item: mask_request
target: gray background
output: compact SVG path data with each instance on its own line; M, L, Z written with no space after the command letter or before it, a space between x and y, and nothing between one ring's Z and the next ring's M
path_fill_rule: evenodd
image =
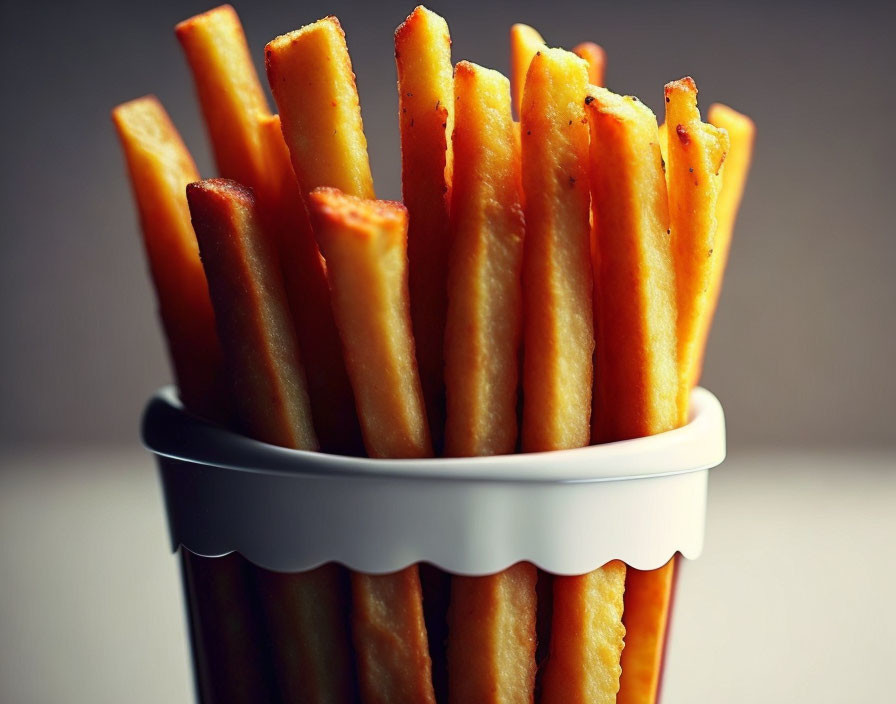
M659 112L663 82L690 72L699 83L702 107L721 100L755 117L759 132L753 172L736 234L727 282L710 348L704 382L726 405L731 449L760 445L803 447L896 446L892 405L896 382L891 366L896 356L893 195L896 42L891 39L896 13L882 4L853 3L838 9L825 3L551 2L431 3L451 24L455 57L508 71L508 25L520 20L537 26L551 44L570 46L588 38L602 44L609 54L608 86L617 91L636 94ZM213 171L185 63L171 31L175 22L213 5L209 2L3 3L0 25L0 132L3 136L0 246L0 447L135 443L140 406L153 389L169 379L124 169L107 112L117 103L152 91L161 98L207 176ZM342 18L355 65L378 195L397 198L401 188L391 32L412 8L411 2L326 2L237 3L257 59L269 38L330 13Z

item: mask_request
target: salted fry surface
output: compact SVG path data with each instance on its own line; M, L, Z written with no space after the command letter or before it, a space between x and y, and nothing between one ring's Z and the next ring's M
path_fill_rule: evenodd
M709 310L717 219L716 209L721 185L722 166L730 143L726 131L702 122L697 105L697 88L690 77L666 84L667 173L671 229L676 275L678 319L679 409L681 425L687 421L687 410L692 378L700 356L700 327Z
M342 28L336 17L329 17L272 40L265 48L266 66L269 83L279 110L284 137L289 148L295 173L304 196L317 187L335 187L350 195L371 198L374 193L355 79Z
M443 346L447 301L446 280L451 238L448 211L448 204L452 165L452 148L450 140L454 119L454 93L449 30L444 19L419 5L395 32L395 53L398 78L399 111L402 163L402 195L409 216L408 239L409 281L412 321L421 380L432 435L437 446L441 445L445 415Z
M631 439L670 430L678 426L677 398L679 381L676 360L676 293L665 182L654 114L639 101L592 86L586 100L591 130L591 183L594 213L594 316L597 340L593 424L593 440L599 442Z
M521 120L522 170L526 223L523 278L524 294L523 451L543 451L587 446L590 436L593 335L590 248L588 157L589 134L585 113L587 65L573 54L557 49L545 49L534 56L526 81Z
M550 655L544 677L542 699L543 704L611 704L616 701L621 670L619 662L625 629L622 624L623 600L626 566L616 560L591 573L578 577L555 577L554 586Z

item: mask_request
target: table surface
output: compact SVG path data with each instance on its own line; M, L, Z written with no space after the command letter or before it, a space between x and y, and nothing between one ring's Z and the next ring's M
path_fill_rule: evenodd
M896 454L847 452L820 454L768 451L731 457L711 477L705 552L699 560L684 563L675 605L663 704L703 702L811 702L815 704L885 700L893 692L896 639ZM177 560L169 553L160 492L151 458L136 449L124 451L30 452L0 454L0 562L3 566L0 605L0 700L17 704L131 702L180 704L193 701Z

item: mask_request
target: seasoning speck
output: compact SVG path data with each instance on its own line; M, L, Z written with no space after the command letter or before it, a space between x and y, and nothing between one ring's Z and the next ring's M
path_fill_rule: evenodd
M592 96L587 96L585 99L585 104L588 105L589 105L594 101L594 97Z

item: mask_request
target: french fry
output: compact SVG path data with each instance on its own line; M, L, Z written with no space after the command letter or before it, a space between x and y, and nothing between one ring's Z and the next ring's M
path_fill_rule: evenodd
M257 440L295 449L317 450L304 374L275 251L267 235L252 192L234 181L213 179L191 184L186 191L217 318L219 332L233 384L235 407L246 433ZM338 567L327 566L305 573L281 575L259 571L258 577L269 613L278 664L280 686L291 701L351 702L350 663L347 631L343 622L344 606L340 597Z
M443 375L443 345L447 301L446 282L450 235L448 209L452 164L452 150L448 137L453 129L454 93L449 31L445 19L419 5L395 32L395 53L398 79L403 201L409 213L408 250L411 311L417 358L430 427L436 447L440 447L443 433L445 394Z
M264 178L267 166L266 149L257 118L271 113L253 64L242 26L235 10L229 5L222 5L186 20L175 26L175 34L183 49L191 70L203 115L210 139L219 175L258 189Z
M340 352L338 336L332 317L325 272L281 132L279 118L271 114L250 56L245 36L238 17L232 7L224 5L179 23L175 31L189 62L221 176L234 179L254 189L267 230L277 244L296 330L306 369L315 427L324 451L357 454L362 448L350 387Z
M723 177L717 205L717 224L714 249L715 263L712 268L710 287L710 300L707 312L698 322L698 359L693 369L691 385L699 383L708 338L715 312L717 308L729 254L734 227L750 167L756 127L750 118L722 104L714 104L709 107L708 120L714 126L725 129L729 136L730 144L725 163Z
M521 119L522 169L526 224L523 279L524 288L523 451L543 451L586 446L590 439L593 336L589 211L588 160L589 136L584 107L587 82L587 65L575 55L558 49L545 49L535 55L527 78Z
M667 194L656 120L652 112L636 99L622 97L594 87L586 100L591 128L591 177L594 220L595 322L597 337L593 438L598 443L651 435L675 428L679 424L675 278L670 239ZM653 702L657 690L674 566L674 559L665 567L648 573L630 568L626 572L624 602L625 647L621 655L621 678L616 702Z
M182 401L190 412L221 421L227 418L222 369L223 361L215 328L214 315L185 196L186 185L200 178L192 159L162 105L153 97L144 97L119 106L111 114L124 151L140 217L143 238L171 360ZM245 703L270 696L269 678L259 653L261 638L251 597L248 564L237 555L211 560L183 550L182 557L198 681L203 701Z
M512 118L509 80L497 72L461 61L455 69L455 165L451 207L453 236L449 281L449 303L445 342L447 400L446 453L454 457L513 453L518 435L517 405L518 365L522 311L521 273L524 224L520 202L519 159ZM448 649L449 701L461 704L468 702L532 702L535 676L536 567L523 562L497 575L452 578Z
M317 188L310 194L310 208L316 236L327 262L334 309L367 449L370 457L417 458L432 454L415 354L409 314L406 249L407 211L398 203L360 199L329 188ZM353 630L362 699L368 704L435 702L418 569L415 565L392 575L352 574Z
M676 555L664 566L654 570L644 571L629 567L626 574L623 622L625 629L625 647L622 653L620 689L616 700L617 704L653 704L657 698L668 625L677 559Z
M535 55L527 75L521 116L522 176L525 195L526 235L523 278L525 315L523 393L523 451L556 450L588 445L590 436L593 336L592 283L590 252L588 148L589 138L585 107L588 67L583 60L563 50L545 49ZM625 567L620 563L611 563L587 575L555 578L550 654L544 674L542 702L612 701L618 686L618 656L607 658L607 643L622 640L621 614Z
M282 136L279 116L273 115L261 119L262 136L268 148L268 168L275 185L262 202L270 203L270 210L277 219L273 226L279 234L280 254L286 290L306 370L315 428L324 451L355 455L363 453L363 445L352 392L341 350L341 345L332 310L325 266L314 237L304 200L295 177L288 150Z
M594 86L603 87L605 78L606 55L604 49L596 43L590 42L583 42L574 47L572 51L578 56L586 61L588 65L589 79L589 83Z
M280 113L283 133L301 190L306 199L312 189L323 186L337 188L345 193L365 198L374 198L373 183L369 165L357 91L343 31L336 17L328 17L270 41L265 50L268 79Z
M553 581L553 606L550 656L545 670L541 702L545 704L609 704L616 701L620 673L619 656L624 630L620 620L622 612L626 567L622 562L614 561L588 574L576 577L555 577Z
M730 143L726 130L701 122L697 102L697 89L693 79L687 77L670 83L665 86L667 138L668 142L667 175L672 243L676 274L678 321L679 406L680 424L686 424L691 383L700 355L700 330L711 304L710 291L715 258L716 213L721 183L721 170Z
M594 214L594 314L597 342L592 439L596 442L618 441L655 434L677 427L679 420L677 404L679 383L676 362L676 286L669 232L669 212L655 117L649 109L634 98L625 98L593 86L586 101L591 131L591 184Z
M187 184L200 178L195 165L181 138L162 106L154 96L147 96L120 105L113 110L112 116L125 156L139 216L144 246L157 296L158 307L181 400L186 408L199 415L220 420L225 409L221 370L222 358L216 333L214 316L184 193Z
M540 50L546 48L545 41L537 30L528 25L518 23L512 26L510 32L511 60L511 82L514 111L519 118L522 113L522 102L527 73L532 60L536 53Z

